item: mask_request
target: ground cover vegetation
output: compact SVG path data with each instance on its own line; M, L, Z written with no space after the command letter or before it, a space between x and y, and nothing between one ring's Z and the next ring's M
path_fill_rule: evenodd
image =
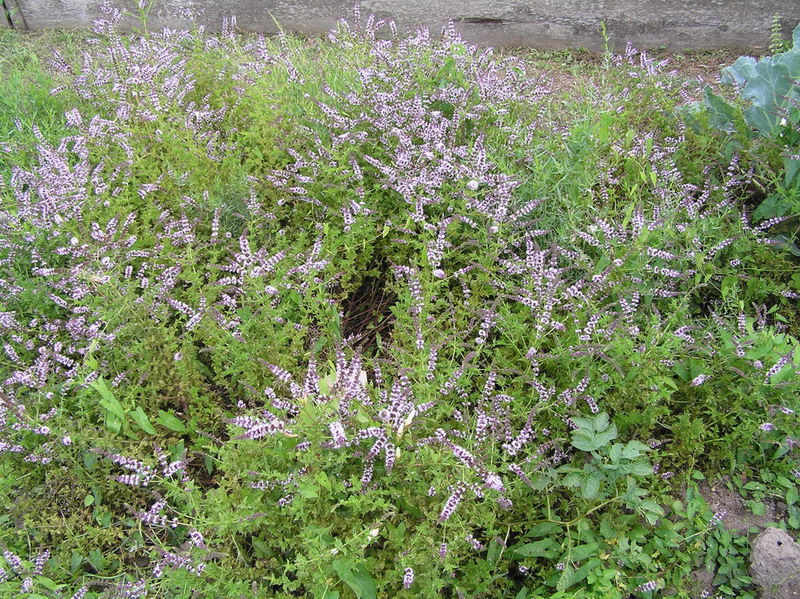
M784 528L800 529L798 497L798 246L800 115L796 84L800 39L774 47L780 88L770 96L753 62L736 63L727 87L710 88L633 49L607 54L569 88L529 69L523 60L465 44L454 31L405 33L357 13L324 40L237 37L231 22L220 33L161 31L120 37L113 28L122 13L110 8L93 39L51 35L57 50L48 63L30 36L0 31L0 203L0 373L0 593L4 597L359 597L696 597L689 572L707 567L718 596L755 597L745 566L747 537L732 535L697 492L697 480L733 473L754 513L779 500Z

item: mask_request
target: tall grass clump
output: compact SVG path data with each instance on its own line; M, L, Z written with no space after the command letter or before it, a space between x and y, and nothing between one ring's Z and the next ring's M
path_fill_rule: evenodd
M677 109L697 90L632 48L598 71L604 90L561 100L545 76L531 76L524 62L469 45L455 31L399 33L394 25L355 15L322 40L243 38L228 23L221 35L167 31L121 37L113 31L122 13L108 7L97 38L77 59L60 52L33 76L53 89L32 86L23 101L51 107L60 118L5 126L0 184L0 324L3 334L0 448L1 585L14 597L652 597L668 590L688 596L687 575L717 522L695 502L684 506L679 488L695 475L764 470L796 485L799 278L784 230L793 215L752 222L748 201L780 178L746 142L724 141L696 118L688 128ZM800 526L793 502L788 525ZM726 587L750 592L738 578Z

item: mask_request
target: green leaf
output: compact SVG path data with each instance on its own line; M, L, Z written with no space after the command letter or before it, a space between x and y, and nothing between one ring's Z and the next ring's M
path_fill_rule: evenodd
M106 559L98 549L92 549L88 555L88 559L92 566L98 573L104 571L106 564Z
M626 444L622 453L622 457L626 459L634 459L638 457L643 453L650 451L650 448L645 444L638 441L631 441Z
M587 473L584 477L581 486L581 493L584 499L592 499L596 498L601 485L601 478L595 474Z
M616 425L612 424L608 428L596 434L595 441L599 444L598 448L606 445L618 437L618 433Z
M594 431L594 422L592 419L583 417L571 417L570 419L575 426L580 430L591 432Z
M594 434L587 434L582 431L573 431L573 435L572 446L582 451L595 451L604 445L600 442Z
M765 491L767 490L766 486L756 481L750 481L745 484L743 488L747 490L756 491Z
M186 431L186 428L184 423L174 415L159 409L159 416L156 421L159 424L175 432L182 433Z
M99 378L90 385L101 394L100 404L108 411L115 416L121 421L124 421L125 415L125 410L107 386L105 382L102 378Z
M777 136L782 127L781 122L782 114L791 109L792 104L800 95L794 82L800 75L800 46L796 46L787 52L774 56L764 58L758 62L752 57L741 57L730 66L722 70L723 75L721 80L723 84L734 84L741 88L741 97L751 102L751 106L744 112L746 123L765 137Z
M257 538L253 538L251 542L256 552L256 556L263 559L269 557L273 553L267 544L262 540L256 537Z
M298 491L302 497L310 499L316 498L319 496L318 491L318 487L312 484L303 484L298 486Z
M735 108L726 101L720 96L714 93L710 86L706 86L704 93L704 103L709 119L709 124L713 129L723 131L729 133L735 133L735 120L737 112Z
M356 595L357 599L376 599L377 591L375 582L367 572L361 568L353 570L342 560L334 560L333 567L342 581L350 587Z
M796 182L800 183L800 160L787 155L784 159L785 178L784 185L788 188L792 187Z
M84 557L80 554L75 551L72 551L70 561L70 572L73 573L77 571L80 567L84 561Z
M575 562L583 561L591 556L597 555L599 548L599 543L586 543L571 548L569 555L569 559Z
M599 432L607 429L609 425L609 417L607 413L603 412L598 414L595 418L593 425L595 431Z
M517 558L532 557L542 557L553 558L557 555L557 551L559 547L555 541L551 538L545 538L541 540L517 546L512 549L512 555Z
M638 461L630 464L630 473L639 476L647 476L653 474L653 469L650 464L646 462Z
M137 407L130 415L133 420L141 430L151 435L155 435L157 434L155 429L151 423L147 414L143 411L141 407Z
M574 568L569 564L567 564L562 572L556 585L557 590L564 591L571 586L576 583L576 576Z
M796 203L784 193L776 193L769 196L760 203L753 213L752 217L754 222L780 217L790 214L796 207Z
M660 517L664 516L664 511L662 507L656 502L652 500L644 500L639 506L642 511L651 513Z
M52 591L57 591L66 585L58 584L49 578L45 577L46 576L36 575L35 579L37 583Z
M560 534L562 531L561 525L551 522L542 522L531 527L525 535L524 537L537 538Z
M119 418L113 414L109 412L106 418L106 427L112 432L116 434L121 433L123 421Z
M496 562L500 556L502 552L502 547L497 541L493 539L488 545L487 552L486 561L490 563Z
M95 500L94 496L91 494L87 494L84 499L83 503L86 507L90 506L94 504Z
M339 599L340 595L338 591L326 589L323 593L323 595L319 598L322 599Z

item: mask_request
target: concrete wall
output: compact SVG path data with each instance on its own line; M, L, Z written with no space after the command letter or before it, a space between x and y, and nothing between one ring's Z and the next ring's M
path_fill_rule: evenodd
M800 2L792 0L361 0L362 14L396 20L401 29L425 26L437 31L449 19L455 20L465 38L483 45L508 46L526 46L544 49L575 47L599 50L604 46L599 26L604 22L613 44L618 48L629 41L639 48L666 47L674 49L727 47L758 50L768 45L773 14L782 15L786 34L800 21ZM219 29L224 18L236 15L238 28L247 31L271 33L276 31L275 20L288 30L316 34L331 30L339 18L352 15L353 0L153 0L148 20L148 27L191 28L193 23L186 13L197 14L194 21L211 29ZM100 15L101 0L5 0L15 13L14 23L19 29L89 28ZM135 0L117 0L112 3L134 14L138 13ZM130 18L125 21L126 28L136 27L137 20Z
M6 28L10 27L10 23L6 15L7 6L10 9L10 0L3 0L0 4L0 28Z

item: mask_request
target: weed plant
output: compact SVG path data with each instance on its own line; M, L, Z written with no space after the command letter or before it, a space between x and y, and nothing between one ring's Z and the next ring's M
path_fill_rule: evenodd
M632 48L593 67L593 83L561 93L523 62L465 44L454 30L405 32L357 13L323 40L241 38L229 22L221 33L161 31L121 37L113 28L123 14L109 7L96 39L59 50L47 66L20 33L0 31L4 64L0 92L0 329L2 333L0 416L0 593L4 597L342 597L692 597L689 571L704 564L715 571L719 596L755 596L738 556L746 553L695 492L695 479L737 471L786 501L786 527L798 528L797 397L800 276L792 249L792 213L754 223L752 208L783 181L781 157L744 130L721 132L697 112L688 127L679 108L703 91Z

